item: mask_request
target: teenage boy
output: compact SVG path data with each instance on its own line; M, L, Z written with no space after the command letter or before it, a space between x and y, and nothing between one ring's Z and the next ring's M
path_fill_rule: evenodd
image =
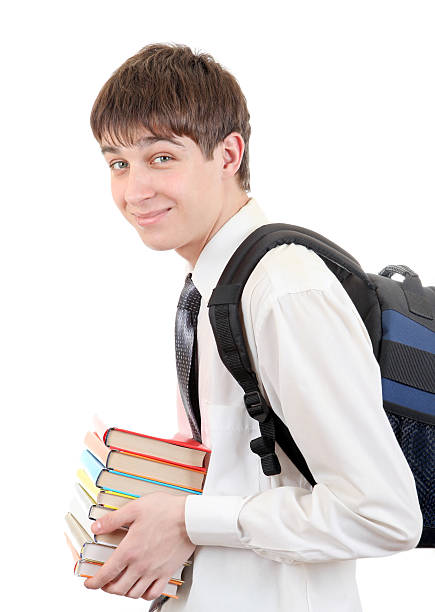
M242 390L220 360L208 318L207 302L226 264L237 246L256 228L268 222L257 201L249 195L249 116L245 98L235 78L208 54L194 52L185 45L150 44L125 62L103 86L92 109L91 126L110 169L112 193L116 205L147 247L156 250L174 249L182 258L201 299L197 330L197 349L201 441L213 450L203 495L148 494L97 522L93 531L103 534L128 524L129 532L107 563L84 585L133 598L156 599L150 608L188 612L259 611L326 612L356 612L361 610L355 575L356 558L382 556L416 547L423 527L414 479L383 409L380 372L366 328L344 288L318 255L301 245L283 245L267 253L252 273L242 295L242 310L248 344L264 397L290 430L317 483L313 488L277 447L282 470L278 476L266 477L248 442L259 435L258 423L247 415ZM178 600L160 596L173 572L192 556L193 564L184 570ZM192 432L178 392L179 431ZM280 152L275 180L285 181L285 161ZM270 110L275 130L284 128Z

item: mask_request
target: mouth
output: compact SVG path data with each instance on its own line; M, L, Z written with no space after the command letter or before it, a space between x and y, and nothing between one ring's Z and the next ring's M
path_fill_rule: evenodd
M165 217L169 212L172 208L168 208L157 211L152 212L145 215L135 215L137 222L141 227L155 223L156 223Z

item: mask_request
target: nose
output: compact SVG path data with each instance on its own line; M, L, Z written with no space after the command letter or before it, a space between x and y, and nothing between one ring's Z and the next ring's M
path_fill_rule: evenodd
M124 195L126 203L134 207L139 205L143 201L153 197L155 194L155 190L151 176L151 172L144 168L134 167L132 164L129 170L127 183Z

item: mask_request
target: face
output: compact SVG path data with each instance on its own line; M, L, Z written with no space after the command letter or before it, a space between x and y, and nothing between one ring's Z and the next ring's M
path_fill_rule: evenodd
M133 147L114 147L106 141L102 141L102 151L110 170L112 195L117 206L127 221L135 228L145 245L155 250L165 250L174 249L194 266L196 260L204 245L224 222L228 213L226 191L226 163L229 159L224 142L215 148L213 160L206 160L197 144L187 136L173 138L173 142L156 138L149 132L142 129Z

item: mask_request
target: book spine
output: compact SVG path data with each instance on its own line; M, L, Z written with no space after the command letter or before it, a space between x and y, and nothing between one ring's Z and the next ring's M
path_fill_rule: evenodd
M111 431L115 429L116 428L111 427L106 430L103 436L103 441L108 447L107 440L108 436L109 436Z
M93 482L95 484L99 474L105 466L88 450L84 449L80 457L81 464L88 474Z

